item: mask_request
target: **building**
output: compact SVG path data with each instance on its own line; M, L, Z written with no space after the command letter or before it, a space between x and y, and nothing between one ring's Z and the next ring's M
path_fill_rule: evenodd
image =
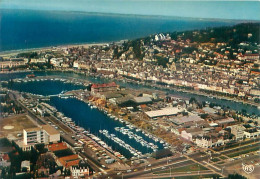
M72 166L76 166L78 165L80 160L77 154L72 154L74 155L70 155L58 158L57 163L59 166L63 166L65 168L70 168Z
M60 143L49 144L47 147L49 151L55 152L56 151L68 149L68 147L66 143L62 142Z
M206 135L200 136L201 135L197 136L195 142L197 146L204 148L209 148L222 145L224 144L224 141L222 139L215 136L210 135Z
M21 168L26 168L28 172L29 170L30 172L30 161L26 160L25 160L21 162Z
M91 87L91 93L94 94L100 92L106 92L113 91L117 90L118 86L115 82L110 82L112 83L98 84L93 84Z
M229 126L227 127L231 129L231 134L233 134L234 135L236 140L240 140L243 139L244 135L245 127L237 125L232 125L234 126Z
M77 178L89 176L93 173L93 170L91 168L85 161L81 160L77 166L70 166L70 168L71 174L73 178Z
M152 99L151 98L147 96L142 96L144 97L135 97L133 98L133 102L137 104L137 105L146 104L152 103Z
M200 117L201 116L195 115L192 115L188 116L176 117L170 120L172 121L172 122L178 125L179 125L191 122L196 122L203 121L205 120Z
M40 128L38 127L34 127L36 128L32 128L24 129L23 132L24 144L27 145L34 145L36 143L44 143L43 140L43 135Z
M200 128L190 128L183 130L181 133L181 137L189 141L193 142L193 139L198 135L202 133L202 129Z
M149 111L144 113L149 117L152 118L167 116L171 116L176 115L182 112L183 110L184 112L184 109L175 107L170 107L166 108L163 108L159 110Z
M259 54L245 54L244 57L245 60L250 60L255 61L259 60Z
M47 143L45 144L52 142L52 143L56 143L56 142L60 141L60 133L55 129L49 125L42 125L42 129L44 136L44 143Z
M27 62L23 59L10 59L12 60L2 61L0 63L0 68L1 70L8 69L16 67L25 66Z
M55 142L53 143L60 141L60 133L52 127L49 125L41 125L43 126L32 128L24 129L23 131L23 135L24 139L23 141L24 145L29 146L31 146L38 143L43 143L48 144L51 142Z
M244 131L244 134L246 138L255 138L259 136L260 136L260 131L255 128L251 129L249 129Z

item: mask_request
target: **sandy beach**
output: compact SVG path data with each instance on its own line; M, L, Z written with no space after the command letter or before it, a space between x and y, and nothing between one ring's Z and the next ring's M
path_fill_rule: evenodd
M32 51L36 52L45 51L56 49L68 48L77 47L82 47L87 48L91 46L97 45L99 46L106 45L112 42L104 42L102 43L91 43L75 44L61 45L45 47L34 48L24 49L14 50L8 51L4 51L0 52L0 57L7 57L5 58L12 56L13 56L19 53L32 52Z

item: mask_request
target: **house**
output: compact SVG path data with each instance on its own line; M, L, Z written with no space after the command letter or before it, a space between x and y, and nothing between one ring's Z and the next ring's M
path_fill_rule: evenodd
M28 172L29 170L30 172L30 161L26 160L25 160L21 162L21 169L26 168Z
M193 127L195 128L190 128L186 129L181 132L181 137L187 140L192 142L193 140L193 138L194 140L196 136L202 133L202 129L200 128Z
M208 134L201 136L202 135L198 135L196 138L195 142L197 146L204 148L209 148L222 145L224 144L224 140L220 137L217 136L217 134L215 135Z
M84 161L82 160L80 161L79 162L77 166L70 166L70 168L71 174L73 178L78 178L83 177L90 176L93 172L92 168Z

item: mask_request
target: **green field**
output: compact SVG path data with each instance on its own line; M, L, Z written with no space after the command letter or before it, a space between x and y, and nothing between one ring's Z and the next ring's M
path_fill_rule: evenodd
M221 161L217 158L214 158L210 161L216 162Z
M252 148L238 152L233 153L226 155L232 158L240 155L249 153L255 151L259 150L260 148L259 146Z
M214 174L211 175L203 175L199 176L199 175L192 176L188 176L176 177L173 178L177 179L194 179L209 178L214 178L215 177L216 178L221 176Z
M218 157L223 160L227 159L227 157L223 156Z
M202 165L195 164L191 164L183 167L176 168L169 170L170 169L166 170L153 173L155 174L170 173L170 172L172 173L176 172L180 172L195 171L208 170L207 168L202 166Z

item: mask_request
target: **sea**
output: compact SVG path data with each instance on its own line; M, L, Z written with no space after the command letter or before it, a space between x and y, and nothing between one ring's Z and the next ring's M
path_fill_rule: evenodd
M54 46L73 44L96 43L104 43L137 38L148 36L152 34L163 32L169 32L189 30L200 29L204 29L208 27L213 27L233 25L240 21L228 20L204 19L172 17L166 16L127 15L118 14L98 13L77 12L57 11L48 11L0 9L0 52L16 50L29 49Z

